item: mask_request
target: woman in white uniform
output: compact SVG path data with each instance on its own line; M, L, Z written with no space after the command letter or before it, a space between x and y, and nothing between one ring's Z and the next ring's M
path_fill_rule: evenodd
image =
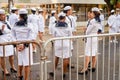
M85 48L85 65L83 69L78 73L82 75L85 73L86 75L88 71L88 65L90 61L90 57L92 56L92 70L94 73L96 64L96 57L97 53L98 49L97 51L98 47L98 38L97 37L93 37L91 38L87 38L87 40ZM98 33L99 28L100 30L101 25L99 16L100 14L99 13L99 9L95 7L96 8L92 8L91 17L91 19L86 31L86 35L97 35Z
M11 8L11 13L9 17L9 20L8 20L11 26L13 27L16 22L17 22L19 18L18 13L18 9L16 7L12 7L14 8Z
M51 16L49 20L49 34L52 34L54 32L52 31L54 26L57 21L56 16L56 11L54 10L52 11L51 12Z
M33 13L29 15L28 18L28 23L32 23L33 24L32 28L34 32L33 35L34 33L34 39L36 39L38 35L38 31L39 23L39 18L37 14L36 16L36 8L31 8L31 13ZM36 53L37 49L36 51L36 45L34 44L32 44L33 48L33 53Z
M7 21L6 20L5 10L1 9L0 10L0 43L3 43L13 41L13 38L11 34L11 27ZM9 61L11 66L11 70L10 68L11 72L17 72L14 65L14 58L13 54L14 56L13 45L7 45L9 46L5 46L5 57L9 57ZM3 46L0 46L0 52L1 66L4 71L3 71L6 76L10 76L10 75L5 66L4 67L5 62L4 61L3 50Z
M117 33L116 28L117 25L116 22L115 10L111 10L111 14L108 19L109 31L109 33ZM109 42L113 42L114 37L112 35L111 37L111 41Z
M18 41L33 40L34 40L32 28L33 26L32 24L27 22L27 13L28 13L26 9L20 9L19 12L20 19L15 25L12 30L12 35L13 35L15 40ZM24 66L24 72L25 76L24 80L28 80L28 78L30 71L30 65L32 65L33 61L32 51L32 47L31 44L19 44L18 46L17 44L18 54L18 75L20 80L22 80L23 77L22 72ZM29 52L29 45L30 47L30 55ZM29 58L30 56L30 60Z
M45 25L45 20L43 14L43 9L39 9L38 13L39 19L39 26L38 30L39 38L42 42L43 40L43 36Z
M67 72L67 67L69 63L69 59L72 55L71 51L72 47L72 42L70 40L56 40L54 45L55 51L55 68L56 68L60 57L61 58L63 59L63 73L64 73L63 77L65 77L65 73ZM62 11L60 14L59 12L58 18L59 16L59 20L56 24L53 30L53 36L56 37L65 37L72 36L72 30L71 29L65 21L65 15ZM53 76L55 74L51 73L49 74ZM71 42L71 44L69 43Z

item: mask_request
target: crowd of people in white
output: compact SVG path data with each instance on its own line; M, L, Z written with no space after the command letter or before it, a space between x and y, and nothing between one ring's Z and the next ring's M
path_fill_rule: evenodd
M0 43L7 42L16 41L35 40L38 36L41 41L45 41L43 40L43 36L45 25L45 20L43 16L43 14L44 10L42 9L37 10L36 8L31 8L31 14L28 15L28 13L27 9L19 9L15 7L14 6L11 10L11 13L7 19L5 11L6 10L0 9ZM77 18L74 14L75 11L72 11L72 7L70 6L65 6L62 12L61 12L57 15L56 9L51 11L51 16L49 20L49 27L48 25L49 30L49 34L50 34L54 37L65 37L74 36L76 31L76 24ZM14 65L14 59L13 55L15 46L18 51L18 75L19 80L23 80L23 76L22 71L24 66L24 80L28 80L29 73L30 73L28 45L29 46L31 47L31 54L30 52L31 58L31 65L33 62L33 53L36 53L36 48L35 44L20 44L12 46L14 45L5 46L5 57L9 57L9 61L11 66L10 71L14 73L16 73L17 71ZM102 33L104 33L104 25L105 27L104 20L104 15L102 12L103 10L96 7L93 7L88 13L88 20L85 29L85 35L94 35ZM55 69L57 66L59 58L63 58L63 70L64 74L63 77L65 77L65 73L67 72L67 67L69 64L69 59L72 55L72 51L71 54L69 51L74 49L72 45L71 45L70 44L70 40L66 40L60 41L62 40L56 40L54 45L55 49ZM90 58L88 57L92 56L92 70L95 71L96 61L96 56L98 44L98 38L96 37L92 38L87 38L86 42L85 53L86 58L85 61L86 61L85 64L84 68L78 73L80 74L87 73L88 69L88 65L90 61ZM118 8L115 10L111 10L111 14L108 19L109 31L109 33L119 33L120 31L120 9ZM6 76L10 76L10 74L4 65L3 48L4 47L0 46L0 64L2 68L3 72ZM116 42L118 41L114 40L114 37L111 37L111 42ZM51 71L50 75L53 76L55 75ZM71 46L72 47L70 49L69 46ZM92 49L92 54L91 52ZM72 40L71 43L72 44ZM63 46L62 44L63 42Z

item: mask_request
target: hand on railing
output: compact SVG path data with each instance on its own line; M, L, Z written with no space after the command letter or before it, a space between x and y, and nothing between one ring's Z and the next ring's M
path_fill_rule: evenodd
M21 50L22 52L25 48L24 44L21 44L17 45L17 50L21 52Z

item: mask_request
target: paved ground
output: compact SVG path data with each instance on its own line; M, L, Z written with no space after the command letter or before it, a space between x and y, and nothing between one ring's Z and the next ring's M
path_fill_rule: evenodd
M80 39L76 41L72 42L74 43L74 47L72 61L71 61L73 66L74 64L75 68L73 69L71 69L71 71L67 72L66 77L65 76L64 80L69 80L70 76L69 72L70 73L71 72L71 80L77 80L77 78L78 76L78 80L120 80L119 76L120 72L119 73L120 67L120 59L119 61L120 57L120 36L116 39L118 39L118 43L117 44L113 43L108 44L108 37L105 38L105 44L103 44L103 40L99 41L99 53L101 53L97 56L98 58L96 59L98 59L97 63L98 63L96 67L98 70L95 71L97 72L88 72L88 74L86 76L80 75L79 76L77 72L83 67L84 58L83 54L84 56L84 42ZM40 74L39 76L40 70L40 65L38 65L36 64L31 67L31 75L30 75L32 79L33 80L40 80ZM53 61L53 58L52 47L50 43L47 47L47 49L46 53L48 56L48 61ZM56 71L56 77L55 75L56 79L55 80L60 80L62 80L61 71L61 60L58 65L58 67ZM54 80L54 79L52 78L54 77L49 76L49 72L54 71L52 70L53 64L53 62L49 62L47 67L48 69L47 74L48 80ZM39 59L40 53L37 53L38 54L34 54L34 63L39 62L40 58ZM77 28L77 35L79 35L83 34L82 26L81 28ZM48 34L48 29L46 29L45 37L45 41L46 40L52 37L49 35ZM6 78L8 79L6 80L17 80L14 78L16 74L11 74L11 76ZM3 80L3 76L0 70L0 80ZM9 70L9 66L7 61L7 67ZM77 58L78 60L78 64L79 64L77 68ZM16 56L15 55L15 60L16 60ZM78 55L77 57L77 53L78 51ZM110 64L107 63L110 62ZM102 77L103 75L104 77L104 78ZM103 51L104 48L104 53ZM114 71L115 68L115 73ZM78 44L78 48L77 46ZM39 50L37 51L39 52ZM16 65L16 61L15 62ZM103 65L104 63L104 67ZM104 69L104 73L103 71Z

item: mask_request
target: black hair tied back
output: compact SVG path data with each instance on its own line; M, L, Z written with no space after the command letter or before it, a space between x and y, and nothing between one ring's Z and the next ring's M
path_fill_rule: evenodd
M27 25L27 21L28 17L27 14L20 14L21 21L20 19L16 24L18 26L26 26Z
M101 22L100 17L100 13L96 11L92 12L95 14L95 19L97 22Z

